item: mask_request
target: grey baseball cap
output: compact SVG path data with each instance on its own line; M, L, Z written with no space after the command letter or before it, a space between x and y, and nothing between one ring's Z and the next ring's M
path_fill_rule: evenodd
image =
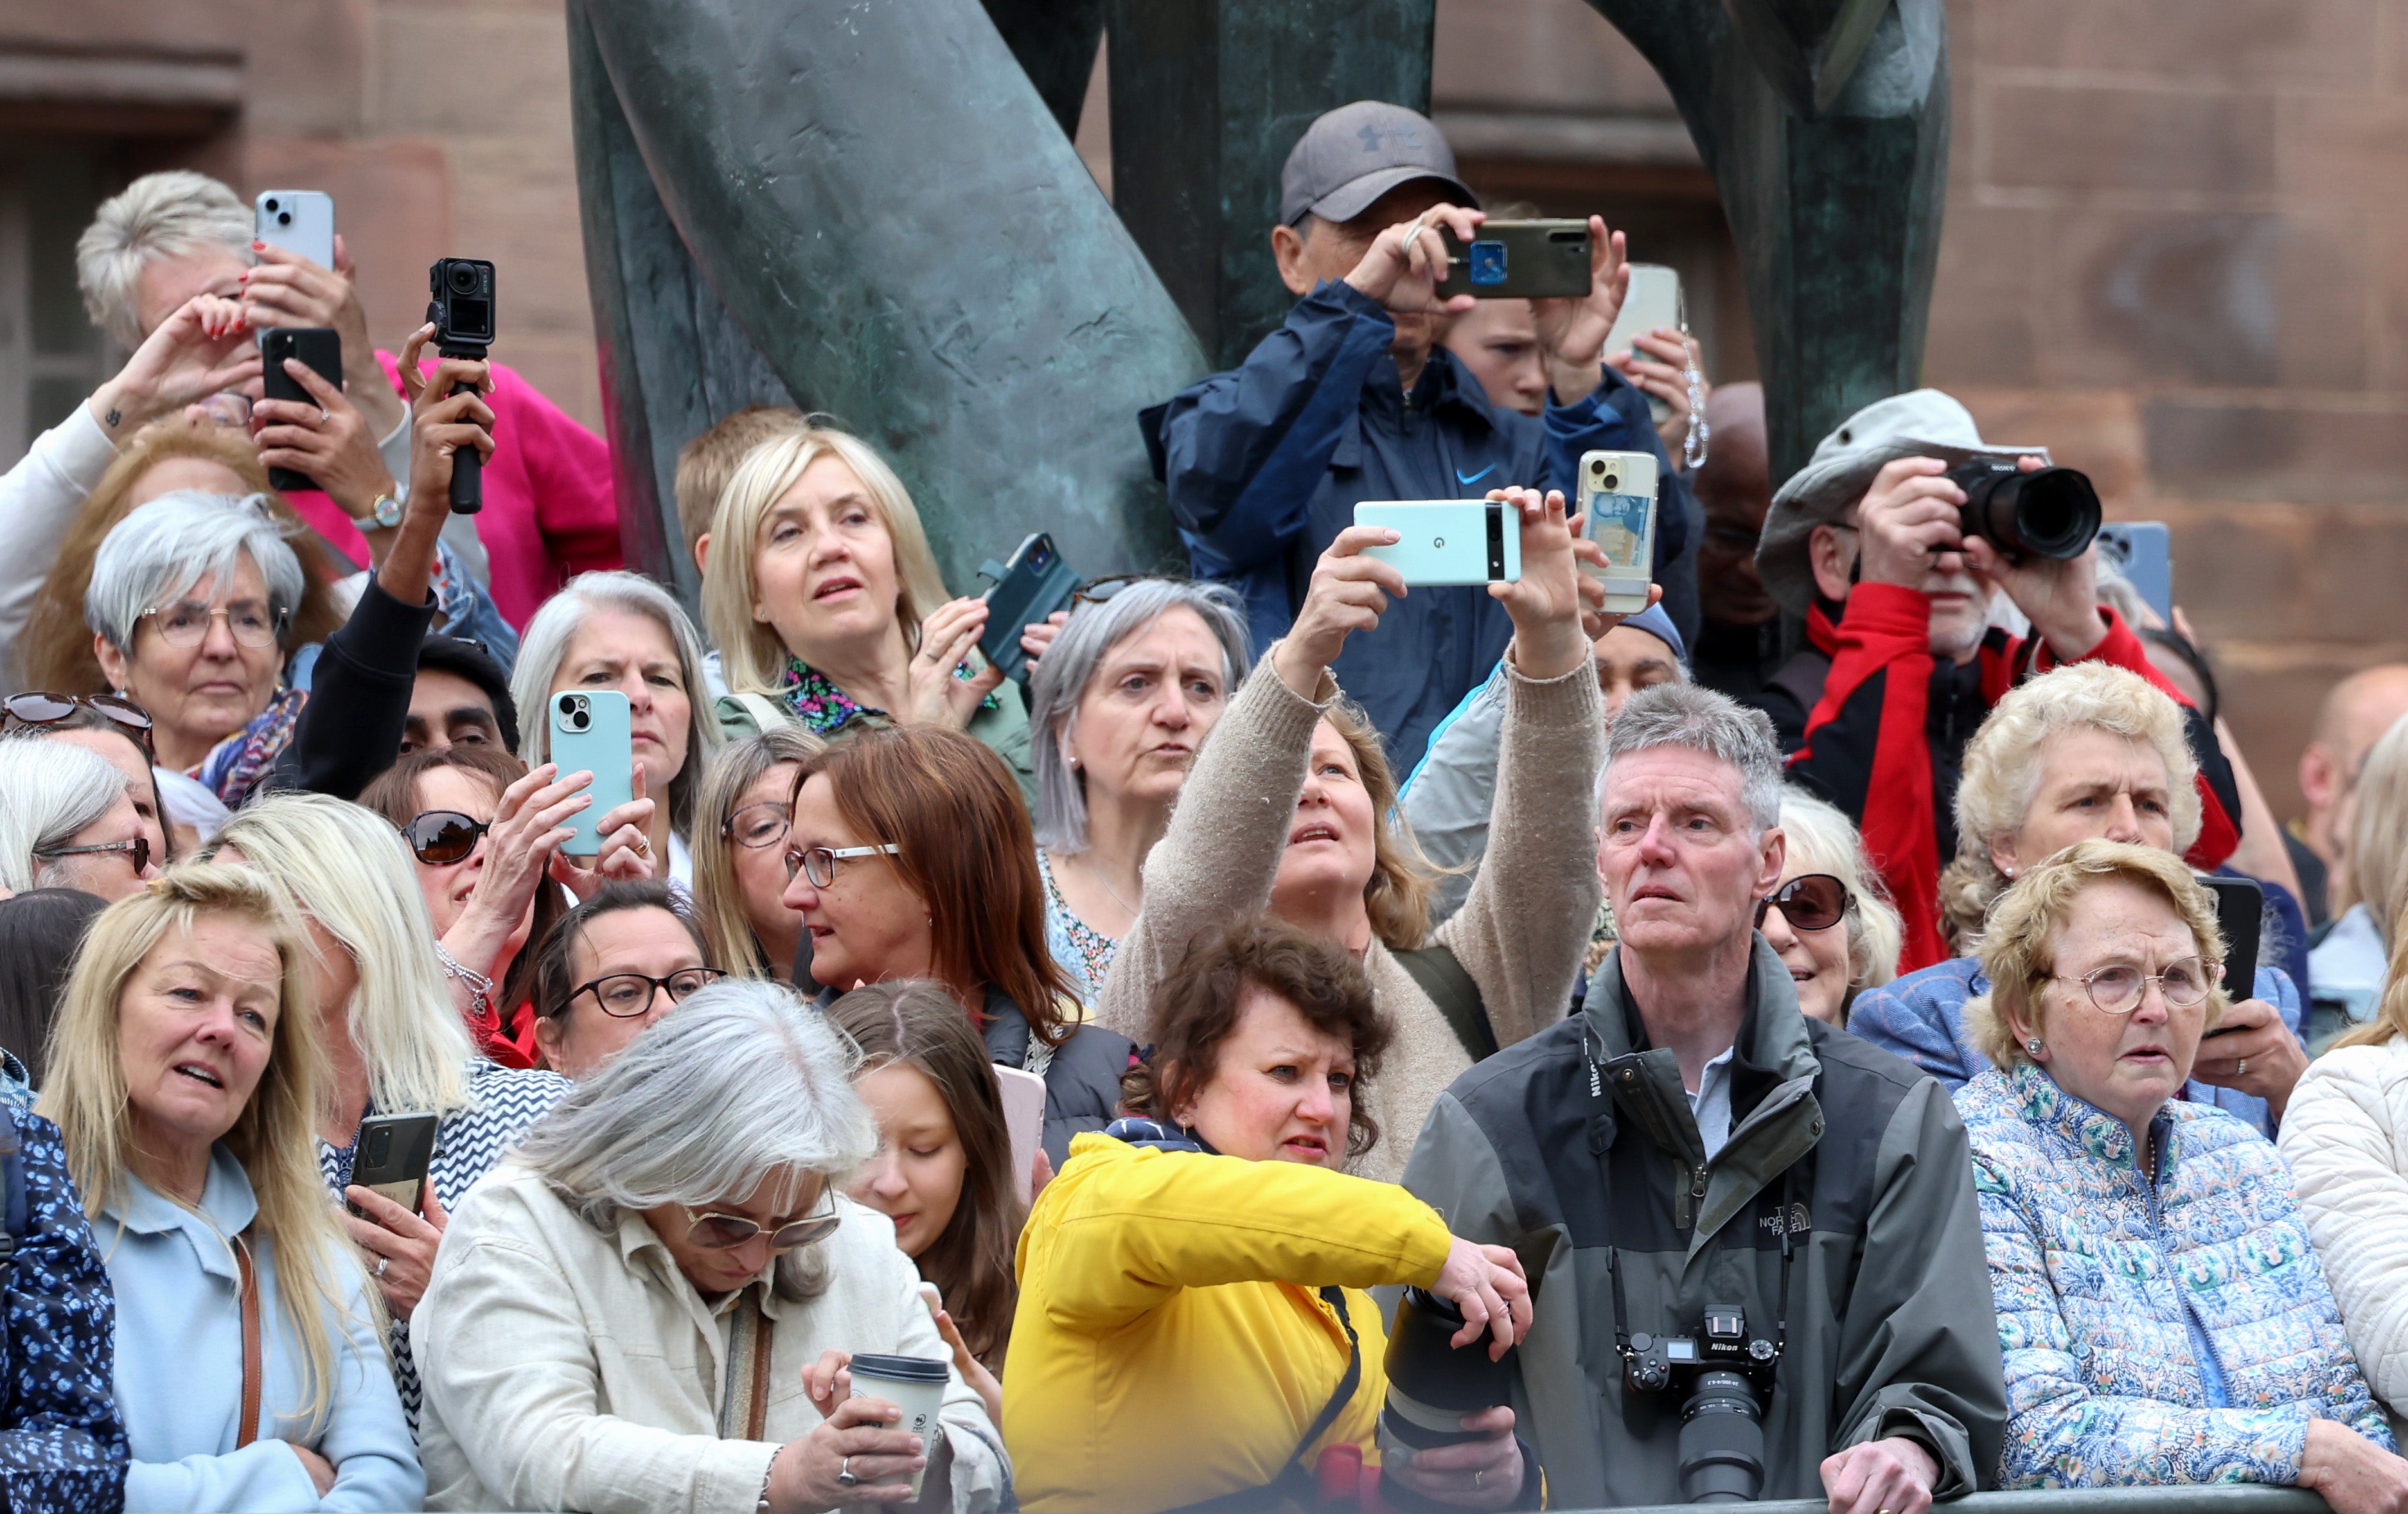
M1457 177L1454 152L1435 124L1415 111L1383 101L1355 101L1323 114L1307 128L1286 159L1282 175L1281 222L1293 226L1309 211L1329 221L1349 221L1395 187L1422 179L1441 183L1453 203L1477 209L1479 199Z

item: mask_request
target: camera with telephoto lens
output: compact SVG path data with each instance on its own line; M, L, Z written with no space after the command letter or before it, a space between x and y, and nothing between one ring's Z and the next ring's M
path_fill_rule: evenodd
M2097 535L2102 521L2101 504L2091 481L2077 469L2050 465L2026 473L2012 460L1980 455L1951 467L1945 476L1966 493L1959 522L1964 537L1985 536L2010 563L2029 556L2064 560L2079 557Z
M1749 1335L1744 1310L1738 1305L1708 1305L1696 1336L1661 1336L1634 1332L1623 1346L1626 1388L1634 1393L1684 1393L1679 1439L1681 1485L1684 1501L1695 1503L1755 1501L1764 1479L1762 1399L1770 1394L1782 1349L1777 1340Z
M431 300L425 320L436 327L434 341L440 357L481 361L487 357L495 334L494 300L495 264L486 260L449 257L437 260L429 268ZM481 509L481 455L471 446L454 450L449 495L452 512L469 515Z
M1458 1350L1451 1343L1467 1322L1455 1303L1419 1288L1408 1288L1400 1299L1384 1358L1389 1390L1376 1430L1383 1458L1400 1450L1411 1452L1483 1438L1460 1426L1464 1418L1507 1403L1513 1364L1513 1350L1496 1362L1489 1357L1490 1335L1484 1330L1479 1338Z

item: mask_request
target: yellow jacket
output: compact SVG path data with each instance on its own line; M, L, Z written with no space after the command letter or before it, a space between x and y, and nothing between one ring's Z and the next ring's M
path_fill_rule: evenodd
M1100 1134L1082 1134L1033 1210L1018 1246L1021 1292L1004 1386L1004 1428L1023 1507L1034 1514L1148 1514L1271 1482L1340 1384L1349 1358L1345 1332L1316 1289L1342 1285L1364 1358L1357 1392L1305 1462L1328 1445L1359 1444L1372 1464L1374 1421L1385 1396L1383 1328L1368 1286L1434 1283L1453 1239L1438 1213L1401 1188L1309 1165L1134 1147Z

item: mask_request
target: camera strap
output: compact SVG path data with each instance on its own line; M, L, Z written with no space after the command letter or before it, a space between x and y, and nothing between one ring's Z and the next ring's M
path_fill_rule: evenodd
M1306 1459L1315 1443L1328 1431L1360 1387L1362 1357L1359 1336L1351 1321L1341 1288L1330 1286L1319 1289L1319 1296L1333 1308L1347 1337L1350 1354L1347 1366L1335 1391L1300 1438L1286 1464L1270 1482L1166 1510L1162 1514L1261 1514L1283 1507L1312 1507L1318 1484L1314 1469Z

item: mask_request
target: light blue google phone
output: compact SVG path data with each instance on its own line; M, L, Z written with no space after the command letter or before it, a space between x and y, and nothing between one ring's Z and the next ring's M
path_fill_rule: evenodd
M1362 555L1389 563L1400 571L1409 586L1473 585L1518 581L1521 575L1518 508L1510 503L1474 500L1432 500L1398 502L1360 502L1354 507L1354 525L1385 527L1397 531L1400 539L1392 546L1366 548Z
M633 799L633 764L630 702L623 692L597 689L562 691L550 695L547 707L550 757L562 777L591 770L595 778L586 792L594 802L567 821L577 833L561 849L566 854L582 857L596 856L601 849L596 824L604 815Z

